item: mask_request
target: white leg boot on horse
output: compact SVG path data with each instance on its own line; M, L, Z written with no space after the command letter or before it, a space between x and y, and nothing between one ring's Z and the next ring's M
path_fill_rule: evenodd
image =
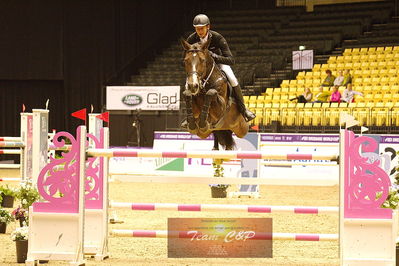
M256 116L254 113L247 109L244 103L244 101L240 85L238 84L237 86L233 87L233 94L237 104L237 106L240 112L243 116L247 122L248 122L254 119Z

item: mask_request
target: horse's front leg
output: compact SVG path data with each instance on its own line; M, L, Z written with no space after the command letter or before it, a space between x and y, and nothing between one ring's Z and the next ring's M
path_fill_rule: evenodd
M211 89L209 90L208 90L205 96L205 99L204 104L201 111L199 123L199 127L200 129L204 129L206 128L208 124L207 122L210 106L211 102L216 99L217 95L217 91L215 89Z
M189 90L185 90L183 93L185 99L186 105L186 109L187 117L188 127L190 130L194 130L197 128L193 114L192 105L192 94Z

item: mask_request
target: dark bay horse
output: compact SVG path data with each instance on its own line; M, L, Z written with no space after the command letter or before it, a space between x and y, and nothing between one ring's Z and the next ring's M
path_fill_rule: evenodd
M215 138L214 145L214 149L218 149L220 143L226 150L232 150L235 145L232 135L233 131L239 139L243 137L247 134L249 127L243 116L240 113L235 102L229 99L229 92L227 79L216 64L208 50L210 39L203 44L197 43L192 45L182 39L181 42L185 51L184 60L186 75L186 82L185 89L183 93L186 103L188 128L189 132L197 135L201 138L207 138L212 132Z

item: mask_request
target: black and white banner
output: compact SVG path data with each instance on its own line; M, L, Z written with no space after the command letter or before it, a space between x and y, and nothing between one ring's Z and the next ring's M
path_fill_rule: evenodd
M136 109L145 110L179 110L180 94L180 86L108 86L107 89L106 104L107 110L138 110Z

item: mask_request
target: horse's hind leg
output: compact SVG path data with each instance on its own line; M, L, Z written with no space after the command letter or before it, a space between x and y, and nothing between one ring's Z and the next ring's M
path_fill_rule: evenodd
M199 122L199 128L202 130L206 129L208 125L207 121L210 107L211 102L215 99L217 95L217 91L215 89L212 89L208 90L205 96L205 99L204 104L201 111Z
M185 90L183 93L184 97L185 97L186 107L187 116L188 128L191 130L195 130L196 128L195 119L193 115L192 104L192 95L190 91L189 90Z

